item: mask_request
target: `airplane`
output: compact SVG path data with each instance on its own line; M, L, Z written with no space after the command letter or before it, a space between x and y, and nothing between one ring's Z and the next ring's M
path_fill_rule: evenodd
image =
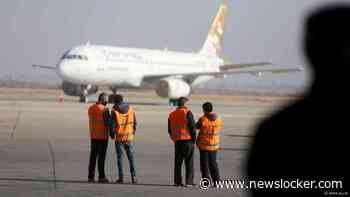
M115 96L119 87L127 87L140 88L152 84L158 96L168 98L172 101L182 96L189 96L193 88L214 78L219 77L236 74L252 74L260 77L264 73L282 73L297 72L303 70L299 68L262 69L246 70L245 68L268 65L272 64L268 62L263 62L240 64L224 64L224 60L220 56L225 23L225 17L228 11L228 6L227 1L223 1L220 6L203 46L197 53L190 53L162 50L131 48L86 44L73 47L64 53L55 67L40 65L32 65L33 67L47 69L56 70L57 75L63 80L62 84L62 88L65 94L72 96L80 96L80 102L88 102L87 96L94 94L98 91L98 86L108 86Z

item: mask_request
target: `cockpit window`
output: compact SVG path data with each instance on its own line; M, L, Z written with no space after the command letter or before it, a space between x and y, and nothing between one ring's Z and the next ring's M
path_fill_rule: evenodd
M64 55L63 55L62 59L74 59L87 61L88 60L87 56L83 55L70 54L66 54Z

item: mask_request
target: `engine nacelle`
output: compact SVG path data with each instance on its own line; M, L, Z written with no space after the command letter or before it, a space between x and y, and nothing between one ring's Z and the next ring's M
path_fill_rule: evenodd
M62 84L62 88L65 94L71 96L80 96L82 95L84 90L82 86L77 84L69 83L71 82L64 81ZM95 94L98 90L98 86L91 86L90 90L89 88L88 91L88 95Z
M180 79L171 78L167 78L159 81L159 82L156 86L156 91L157 95L161 97L172 98L178 98L184 96L184 97L189 96L191 92L191 88L188 83Z

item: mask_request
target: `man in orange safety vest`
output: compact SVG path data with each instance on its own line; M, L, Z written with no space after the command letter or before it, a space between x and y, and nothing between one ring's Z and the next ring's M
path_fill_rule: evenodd
M194 177L193 157L194 153L194 144L196 137L195 123L192 112L184 104L189 100L185 97L180 97L177 102L178 106L174 111L170 113L168 120L168 132L171 139L175 144L175 153L174 176L174 186L183 186L181 172L183 160L185 160L186 172L186 186L190 187L195 185L193 181Z
M123 149L125 150L129 163L132 184L136 184L137 182L136 176L135 153L133 143L134 137L136 130L136 117L134 109L127 103L123 101L123 95L115 95L114 100L115 105L113 106L112 113L112 121L111 138L115 140L117 160L118 173L119 179L115 182L120 184L124 182L123 167Z
M218 165L216 160L220 142L220 133L222 125L222 121L217 114L213 112L213 106L211 102L207 102L202 105L202 107L204 114L202 117L200 117L196 124L196 128L200 130L199 131L196 142L197 146L200 151L200 166L202 177L209 179L209 172L211 177L213 184L216 184L220 179Z
M88 171L89 171L88 176L88 182L94 182L96 161L98 157L98 161L99 183L107 183L109 182L105 175L105 171L104 168L105 164L106 152L108 144L108 129L109 113L109 109L106 107L107 103L107 96L105 93L101 93L98 98L97 102L89 107L88 112L89 121L90 137L90 155Z

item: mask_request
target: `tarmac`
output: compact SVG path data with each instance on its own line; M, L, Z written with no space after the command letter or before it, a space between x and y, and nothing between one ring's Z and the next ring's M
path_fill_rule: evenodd
M125 184L92 184L87 182L89 151L89 138L87 109L90 104L77 103L78 99L65 96L64 101L60 103L58 98L62 90L21 89L0 88L0 196L85 196L193 196L249 196L249 191L241 189L226 189L210 188L206 190L199 188L200 177L199 152L195 150L195 182L197 186L191 188L173 187L174 147L168 136L167 129L167 121L168 113L175 108L168 105L168 101L155 96L154 92L141 91L123 92L125 98L136 110L138 125L134 144L135 144L138 184L131 184L128 167L127 159L124 160ZM291 99L285 98L242 96L215 96L195 95L190 97L189 107L194 113L196 120L201 116L201 104L206 101L214 102L214 110L225 120L221 137L221 149L218 155L218 163L222 179L244 179L243 169L246 155L249 148L249 144L254 138L254 127L267 116ZM106 162L106 172L108 180L113 181L117 180L115 147L111 139L108 146Z

